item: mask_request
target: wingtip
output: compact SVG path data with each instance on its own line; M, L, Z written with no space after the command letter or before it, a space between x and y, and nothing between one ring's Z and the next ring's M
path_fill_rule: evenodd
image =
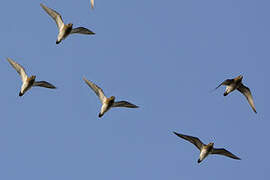
M52 84L49 85L51 85L51 89L57 89L57 87Z
M242 160L242 159L236 156L235 157L234 159L238 160Z
M9 63L12 63L14 61L10 58L8 57L6 58Z
M90 35L95 35L96 33L90 30L88 31L91 31L87 33Z
M254 113L258 114L257 113L257 112L255 108L253 109Z

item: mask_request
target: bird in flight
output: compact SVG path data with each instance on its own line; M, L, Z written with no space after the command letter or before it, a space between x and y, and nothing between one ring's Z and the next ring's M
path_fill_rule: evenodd
M12 66L19 74L21 76L22 84L21 89L19 93L19 96L23 96L27 90L28 91L31 87L36 86L38 86L48 88L54 89L57 88L53 85L45 81L35 81L36 76L34 76L28 77L23 67L19 64L14 61L10 58L7 58L8 61Z
M137 108L139 107L135 105L126 101L115 101L115 97L113 96L112 96L109 98L107 98L104 94L103 90L95 84L85 78L83 78L83 79L88 86L94 91L99 98L102 104L102 106L99 114L98 117L102 117L110 108L115 107L120 107L133 108Z
M241 159L230 152L223 148L214 148L214 143L212 143L212 142L206 145L205 144L201 142L199 138L182 134L180 134L176 132L174 132L174 134L181 138L182 138L188 141L193 144L200 150L200 154L199 158L197 162L199 163L203 161L209 154L217 154L222 155L235 159L239 160Z
M81 34L90 35L94 35L95 33L90 30L86 28L82 27L73 28L73 24L72 23L66 24L65 25L60 14L54 10L45 6L46 5L40 4L43 9L53 18L57 25L59 31L58 34L56 42L56 44L59 44L60 42L71 34L77 33Z
M252 95L250 89L243 84L242 81L243 77L244 76L240 75L233 79L228 79L224 81L218 86L215 89L219 88L221 85L225 85L226 87L226 89L224 93L224 96L226 96L230 93L236 89L242 93L246 98L249 104L255 113L257 113L257 111L256 111Z

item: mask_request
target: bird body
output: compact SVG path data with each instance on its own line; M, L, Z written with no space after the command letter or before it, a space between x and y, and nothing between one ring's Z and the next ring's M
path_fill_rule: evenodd
M68 23L70 24L64 25L62 26L59 31L57 38L56 44L58 44L68 36L72 30L73 23L72 25L72 23Z
M225 96L227 95L236 89L241 85L243 76L242 77L241 75L233 79L229 79L225 81L227 82L225 84L223 81L224 85L226 85L226 89L224 95Z
M35 81L36 76L32 76L28 78L27 79L27 80L23 82L20 93L19 92L19 96L21 96L32 87Z
M101 110L99 114L99 117L102 117L105 113L106 112L110 109L111 109L112 105L113 106L115 98L113 95L112 97L108 98L106 98L102 104Z
M198 163L199 163L204 159L210 154L211 154L211 153L213 149L213 143L209 143L208 145L203 146L200 152L200 157L199 155Z

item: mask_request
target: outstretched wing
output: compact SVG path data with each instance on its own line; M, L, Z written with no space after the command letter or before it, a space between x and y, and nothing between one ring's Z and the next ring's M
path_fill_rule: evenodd
M255 113L257 113L257 111L256 111L252 95L251 96L251 92L249 88L245 86L241 83L241 85L236 89L238 90L245 96L248 101L248 102L252 108Z
M47 13L49 15L53 18L56 23L59 30L60 30L63 25L64 27L64 24L60 14L54 10L45 6L46 5L40 4L41 6Z
M126 101L117 101L119 102L114 102L112 106L113 107L120 107L133 108L137 108L139 107L135 105Z
M83 27L80 27L72 29L70 33L72 34L76 33L90 35L94 35L95 33L88 29Z
M104 94L103 90L95 84L85 78L83 78L83 79L88 86L94 91L99 98L102 103L106 100L106 96Z
M233 81L233 79L228 79L224 81L215 88L216 89L220 87L222 85L230 85Z
M181 134L174 132L174 134L175 134L179 137L184 139L190 142L196 146L200 151L201 149L203 144L200 140L199 138L195 137L182 134Z
M11 59L9 58L7 58L8 61L12 66L19 74L20 75L23 82L26 81L27 77L27 75L23 67L22 66Z
M38 86L48 88L55 89L57 88L53 85L45 81L35 81L33 85L34 86Z
M210 153L213 154L217 154L226 156L231 158L240 160L241 159L230 152L223 148L217 149L219 148L214 148L212 152Z

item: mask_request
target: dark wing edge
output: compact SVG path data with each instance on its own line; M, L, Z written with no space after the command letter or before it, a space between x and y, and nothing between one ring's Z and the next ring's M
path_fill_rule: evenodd
M233 79L228 79L224 81L215 88L216 89L217 89L222 85L230 85L232 83Z
M236 89L239 91L245 96L249 104L255 113L257 113L257 111L256 111L252 95L250 89L242 84Z
M48 88L55 89L57 88L53 85L45 81L36 81L36 83L35 81L33 85L36 86L38 86Z
M112 106L113 107L119 107L134 108L138 108L140 107L126 101L117 101L119 102L114 102Z
M204 144L201 142L199 138L191 136L180 134L176 132L172 132L179 137L184 139L190 142L196 146L200 151L201 149Z
M223 148L214 148L211 154L217 154L226 156L234 159L241 160L241 159L230 152Z
M96 34L92 31L86 28L82 27L78 27L76 28L75 28L71 30L71 34L76 33L83 34L94 35Z

